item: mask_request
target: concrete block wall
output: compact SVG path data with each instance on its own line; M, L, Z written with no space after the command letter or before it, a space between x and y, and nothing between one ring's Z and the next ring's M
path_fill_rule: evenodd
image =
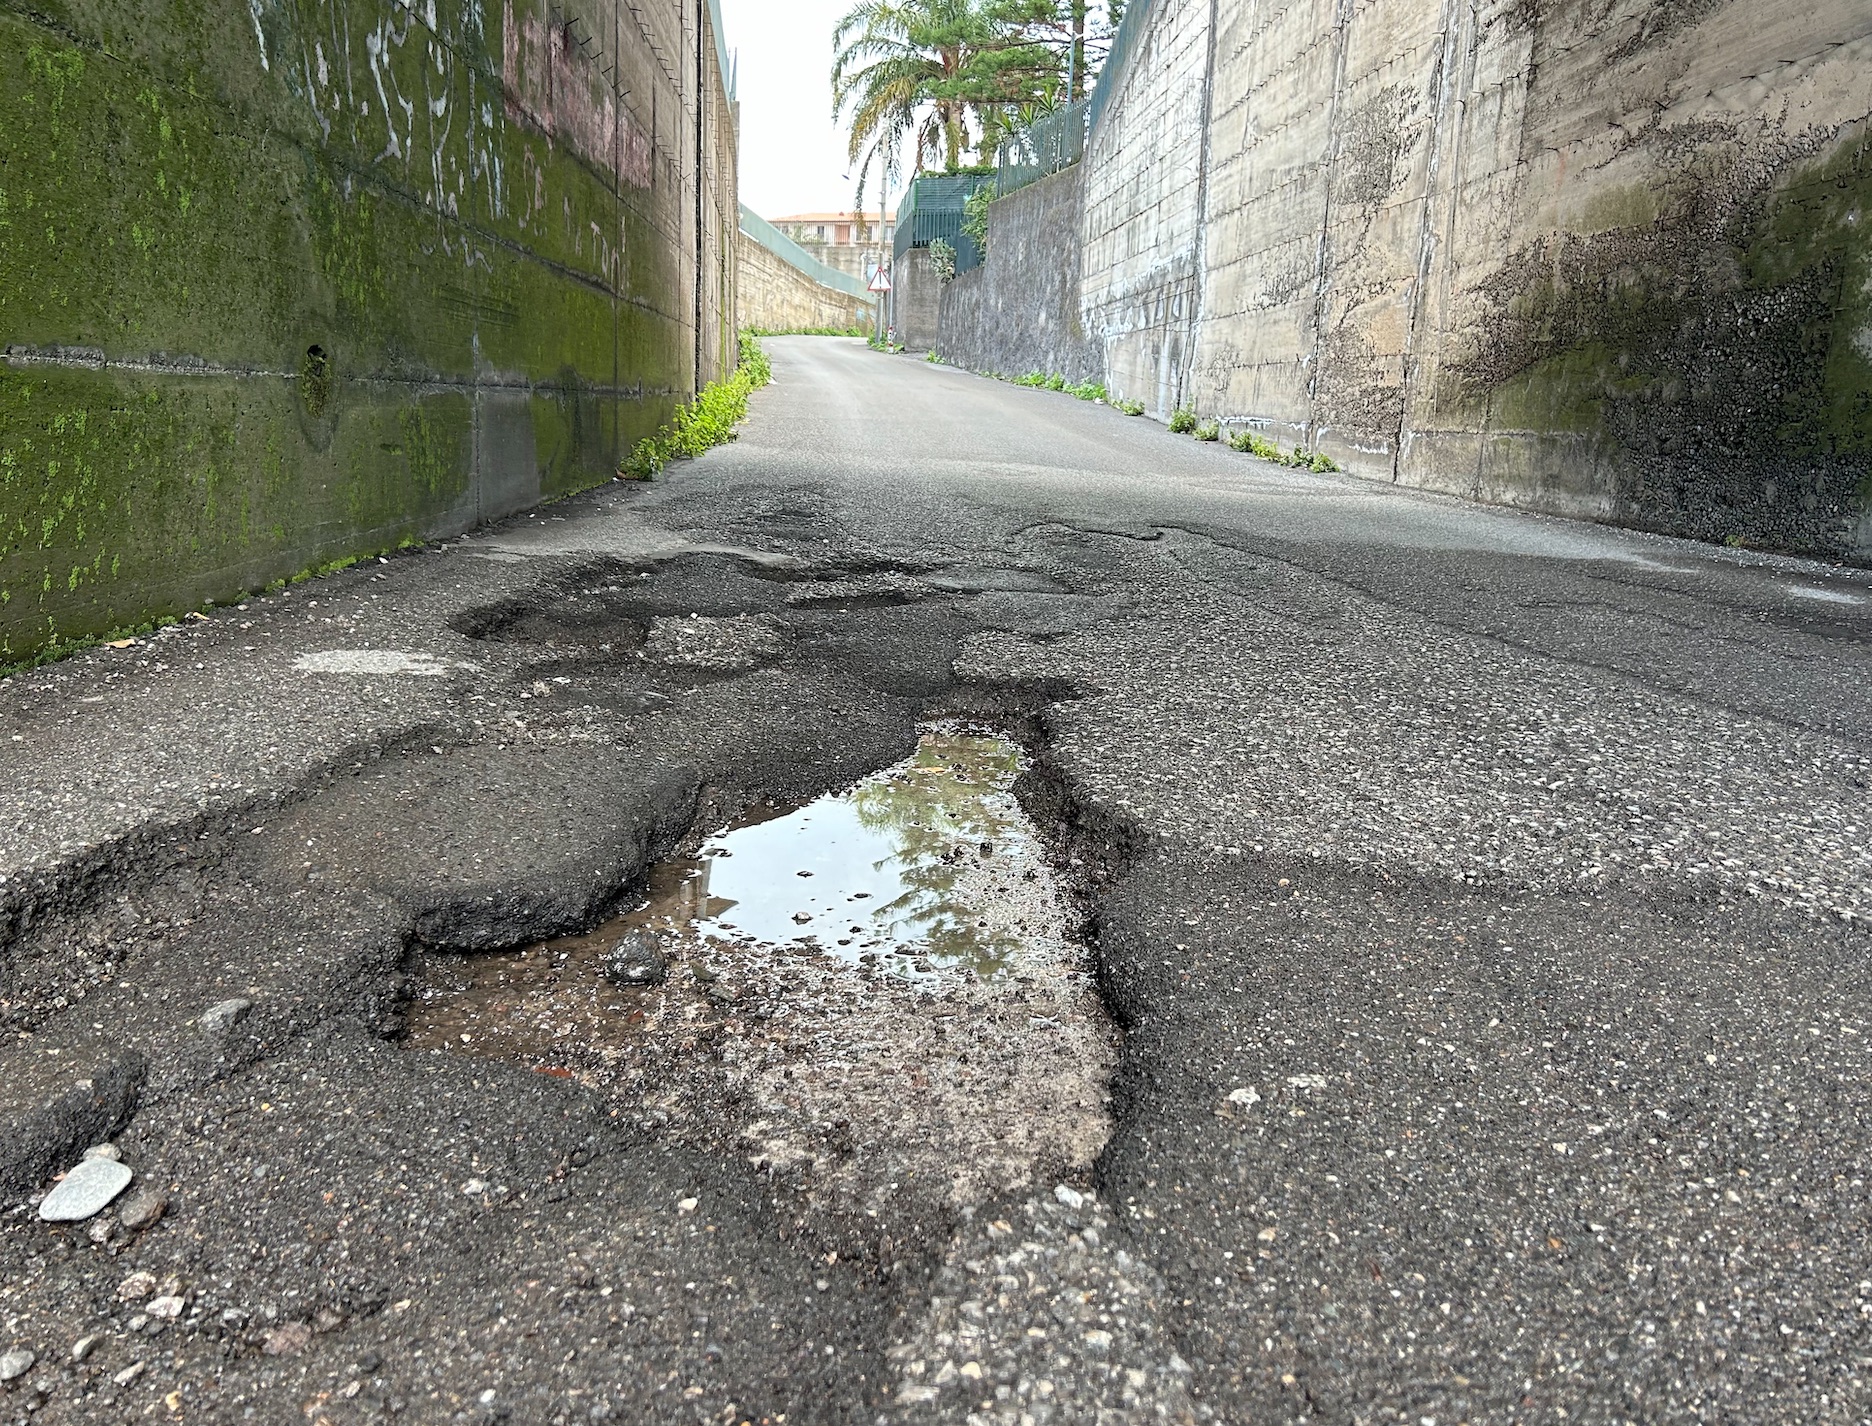
M1203 197L1214 0L1159 0L1121 98L1092 136L1085 157L1082 278L1084 325L1103 344L1109 383L1162 419L1186 400L1191 374L1203 277Z
M738 234L739 254L738 295L740 328L782 332L826 328L861 328L869 331L875 324L875 302L867 302L853 295L822 284L742 231Z
M1082 310L1079 250L1083 211L1083 166L1075 165L1006 196L989 206L989 260L943 286L939 293L938 352L947 362L973 370L1019 375L1035 371L1060 374L1075 383L1104 381L1104 346L1086 332Z
M938 345L941 290L944 285L932 266L928 248L911 248L893 266L891 274L893 287L889 295L889 320L898 340L910 351L925 352Z
M734 361L735 122L706 0L437 0L417 6L393 0L44 0L31 6L0 0L0 648L0 666L76 638L224 599L325 562L456 530L608 477L620 453Z
M1326 452L1356 473L1506 504L1766 547L1872 561L1872 6L1852 0L1774 7L1729 0L1154 0L1147 27L1084 160L1080 303L1115 396L1139 399L1160 418L1179 405ZM989 285L1041 278L1004 269Z

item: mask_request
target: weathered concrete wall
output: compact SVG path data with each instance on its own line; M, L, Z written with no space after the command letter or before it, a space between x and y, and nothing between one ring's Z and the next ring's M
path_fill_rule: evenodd
M606 478L621 452L734 359L735 126L705 6L690 0L581 0L572 13L539 0L443 0L412 9L393 0L214 0L140 5L123 0L0 0L0 589L0 665L62 641L226 597L334 559L452 530ZM698 53L703 125L697 144Z
M1120 97L1094 133L1082 163L1086 167L1083 228L1084 322L1105 346L1108 384L1161 418L1186 401L1203 277L1202 218L1213 0L1156 0L1155 10Z
M738 280L739 324L741 328L784 332L827 327L868 329L874 325L875 306L847 293L825 286L742 231L738 236L739 267Z
M1156 0L1145 36L1087 153L1082 244L1084 322L1104 348L1109 386L1161 415L1178 405L1322 449L1356 472L1478 498L1713 539L1872 559L1872 6L1852 0L1774 7L1736 0Z
M893 264L891 278L894 285L890 294L890 320L899 341L910 351L928 351L937 345L942 282L932 268L928 248L912 248Z
M993 202L989 212L989 261L957 277L940 290L938 351L945 360L968 369L1018 375L1036 371L1062 374L1075 383L1104 381L1104 347L1089 337L1082 320L1079 254L1084 168L1076 165Z

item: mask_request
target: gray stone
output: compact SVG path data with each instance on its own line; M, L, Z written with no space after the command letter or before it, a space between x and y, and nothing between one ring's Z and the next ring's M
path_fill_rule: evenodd
M39 1217L47 1222L72 1222L85 1220L100 1212L128 1187L133 1177L132 1169L120 1162L103 1158L87 1158L80 1161L39 1205Z
M199 1020L199 1025L203 1033L212 1036L224 1034L242 1020L252 1008L252 1003L249 999L236 997L218 1003L203 1012Z
M603 977L614 985L624 988L651 986L664 983L668 972L668 962L663 954L659 938L646 930L633 930L625 933L605 955L602 967Z
M118 1218L126 1228L137 1230L150 1226L160 1219L167 1207L167 1198L155 1189L146 1187L140 1190L125 1201L119 1210Z
M0 1355L0 1382L10 1382L22 1376L34 1365L36 1358L34 1353L25 1349L15 1349Z
M114 1144L106 1142L97 1144L85 1150L83 1158L101 1158L119 1162L122 1157L121 1153Z

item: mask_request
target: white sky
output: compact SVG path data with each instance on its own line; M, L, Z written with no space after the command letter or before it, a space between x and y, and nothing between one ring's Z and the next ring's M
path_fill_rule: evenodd
M767 218L798 212L850 209L859 177L847 164L845 133L832 121L830 80L833 29L853 0L720 0L728 48L737 60L741 109L740 196L750 209ZM874 165L866 198L867 209L877 208L877 173Z

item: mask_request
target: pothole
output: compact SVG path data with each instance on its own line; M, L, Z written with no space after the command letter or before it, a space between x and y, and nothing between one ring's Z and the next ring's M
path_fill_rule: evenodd
M1116 1040L1092 985L1085 948L1072 938L1073 912L1012 789L1025 760L1017 745L978 728L930 726L912 758L799 808L762 807L704 840L692 855L656 865L637 905L597 930L503 953L434 959L408 1032L414 1049L493 1056L616 1095L622 1112L737 1153L842 1210L925 1212L932 1196L958 1206L1087 1170L1109 1132L1104 1098Z

